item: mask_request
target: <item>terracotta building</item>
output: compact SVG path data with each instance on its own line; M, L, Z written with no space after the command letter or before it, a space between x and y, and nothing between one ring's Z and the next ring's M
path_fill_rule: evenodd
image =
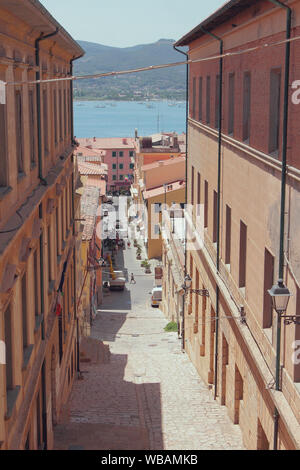
M300 364L296 353L300 338L300 302L300 234L300 182L299 131L300 107L295 95L300 74L300 41L286 41L300 34L300 1L283 2L231 0L178 41L175 46L188 46L188 58L197 62L190 64L189 99L188 169L187 181L188 203L193 207L187 220L198 243L187 251L186 273L192 278L192 288L201 290L207 295L197 295L187 290L184 314L184 333L185 349L202 377L213 389L215 398L226 407L233 422L241 426L246 447L250 449L300 449ZM286 321L273 310L269 291L280 277L292 294L286 314L293 317Z
M1 99L0 112L0 338L5 344L5 364L0 364L0 449L51 449L53 444L53 427L57 421L63 403L67 400L77 368L78 344L75 283L76 279L74 214L75 202L73 198L74 178L73 149L72 88L71 82L66 80L36 84L31 82L41 79L60 79L72 75L72 62L84 52L79 46L37 0L17 0L13 2L3 0L0 7L0 80L7 83L5 97Z
M133 175L134 167L132 160L135 156L135 141L131 138L98 138L88 138L78 139L81 147L85 147L91 150L98 150L98 152L102 152L103 157L102 162L108 166L108 175L107 190L112 191L129 190Z

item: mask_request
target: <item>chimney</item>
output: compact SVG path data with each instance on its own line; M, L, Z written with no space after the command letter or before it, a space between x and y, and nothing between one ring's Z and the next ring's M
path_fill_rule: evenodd
M125 137L123 140L123 145L127 145L127 140Z

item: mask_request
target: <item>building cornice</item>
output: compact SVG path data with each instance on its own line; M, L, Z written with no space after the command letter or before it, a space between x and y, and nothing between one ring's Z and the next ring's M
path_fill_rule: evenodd
M278 177L281 178L282 170L282 165L281 161L271 157L267 154L256 149L225 134L222 134L222 141L223 145L226 144L239 151L244 153L251 158L257 163L259 162L264 164L271 169L278 171ZM193 127L204 132L208 135L212 137L217 140L219 136L218 130L215 130L193 119L189 118L189 124ZM287 174L290 178L300 182L300 170L292 166L287 166Z

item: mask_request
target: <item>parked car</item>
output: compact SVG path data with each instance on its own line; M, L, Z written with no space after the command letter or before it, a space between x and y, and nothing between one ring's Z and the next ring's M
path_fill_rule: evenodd
M110 289L111 291L116 290L124 291L125 287L126 279L124 275L123 271L115 271L114 273L116 277L116 279L112 279L111 275L110 278L109 283Z
M160 303L162 300L162 287L156 287L152 289L151 306L154 307L159 307Z

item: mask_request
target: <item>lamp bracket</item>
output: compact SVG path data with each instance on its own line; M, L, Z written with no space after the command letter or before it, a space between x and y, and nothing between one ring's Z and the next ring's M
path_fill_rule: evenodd
M189 289L190 292L201 296L208 297L209 297L209 293L208 290L194 289Z
M286 325L290 325L293 324L300 325L300 316L298 315L283 315L280 317L284 320L284 324Z

